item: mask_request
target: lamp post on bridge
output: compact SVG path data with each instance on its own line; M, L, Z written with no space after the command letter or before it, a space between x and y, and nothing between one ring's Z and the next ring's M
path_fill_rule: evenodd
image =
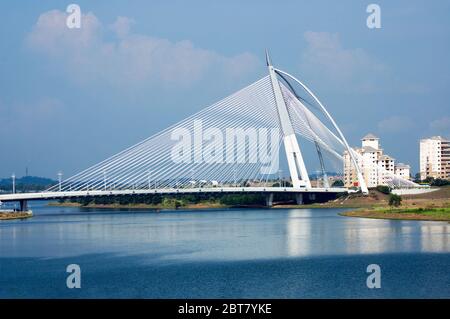
M152 174L151 170L148 170L147 172L148 186L149 191L151 188L151 172Z
M106 170L103 170L103 175L104 187L105 192L107 188L107 179Z
M279 174L279 183L280 187L284 187L284 181L282 175L283 170L280 169L278 172Z
M12 179L12 192L14 195L16 191L15 187L16 189L15 185L15 181L16 177L14 172L11 177Z
M57 175L58 175L59 190L61 193L62 187L62 176L63 174L60 170Z
M191 179L190 183L194 189L194 186L195 188L196 183L194 179L195 170L193 169L190 170L191 175Z

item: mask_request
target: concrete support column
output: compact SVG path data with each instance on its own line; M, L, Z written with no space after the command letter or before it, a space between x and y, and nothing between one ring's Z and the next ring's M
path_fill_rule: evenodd
M20 211L27 211L28 209L28 202L25 200L20 200Z
M311 193L309 194L309 198L311 201L315 201L316 199L316 194L315 193Z
M303 193L295 193L295 198L297 206L298 205L302 205L303 203Z
M269 193L265 195L266 205L266 206L271 207L273 204L273 193Z

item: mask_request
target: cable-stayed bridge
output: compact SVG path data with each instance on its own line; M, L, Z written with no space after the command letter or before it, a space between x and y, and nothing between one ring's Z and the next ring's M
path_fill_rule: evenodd
M270 206L274 192L294 193L298 203L302 203L304 194L313 199L316 194L348 192L346 188L330 187L327 176L327 166L342 166L342 154L347 151L355 168L359 190L366 195L368 190L362 175L358 155L349 146L343 134L330 114L314 93L304 84L292 75L274 67L266 53L268 75L218 102L113 156L65 180L43 192L0 195L0 201L20 201L22 211L26 209L28 200L49 199L63 199L76 197L151 194L239 193L243 192L264 193ZM313 146L322 178L313 186L310 180L302 151L298 139ZM287 163L291 186L274 185L282 161ZM386 183L401 187L413 187L413 183L385 172Z

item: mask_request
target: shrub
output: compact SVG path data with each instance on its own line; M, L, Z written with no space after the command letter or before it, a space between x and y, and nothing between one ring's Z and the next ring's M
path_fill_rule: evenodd
M342 187L344 186L344 182L341 180L336 180L332 183L332 187Z
M401 197L401 196L394 194L391 193L389 197L389 205L397 207L401 205L402 198Z
M444 179L438 179L440 178L436 179L435 179L431 181L430 185L433 186L444 186L449 185L450 182L449 181Z
M391 192L391 190L389 186L381 185L379 185L375 188L380 192L386 194L390 194Z
M80 200L82 206L86 206L90 204L92 202L92 198L89 196L87 196L83 198L82 197L81 202Z
M220 200L221 203L227 205L264 205L265 203L265 197L260 194L225 194Z

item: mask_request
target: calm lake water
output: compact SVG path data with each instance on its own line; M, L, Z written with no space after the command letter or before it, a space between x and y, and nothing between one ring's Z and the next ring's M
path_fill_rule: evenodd
M42 203L31 203L35 218L0 222L0 298L74 298L262 298L412 298L450 297L450 224L442 222L393 221L352 218L339 216L340 209L276 209L177 211L113 210L49 207ZM381 268L381 289L368 289L366 285L366 269L369 264L378 264ZM68 289L66 285L68 264L78 264L81 268L81 289Z

